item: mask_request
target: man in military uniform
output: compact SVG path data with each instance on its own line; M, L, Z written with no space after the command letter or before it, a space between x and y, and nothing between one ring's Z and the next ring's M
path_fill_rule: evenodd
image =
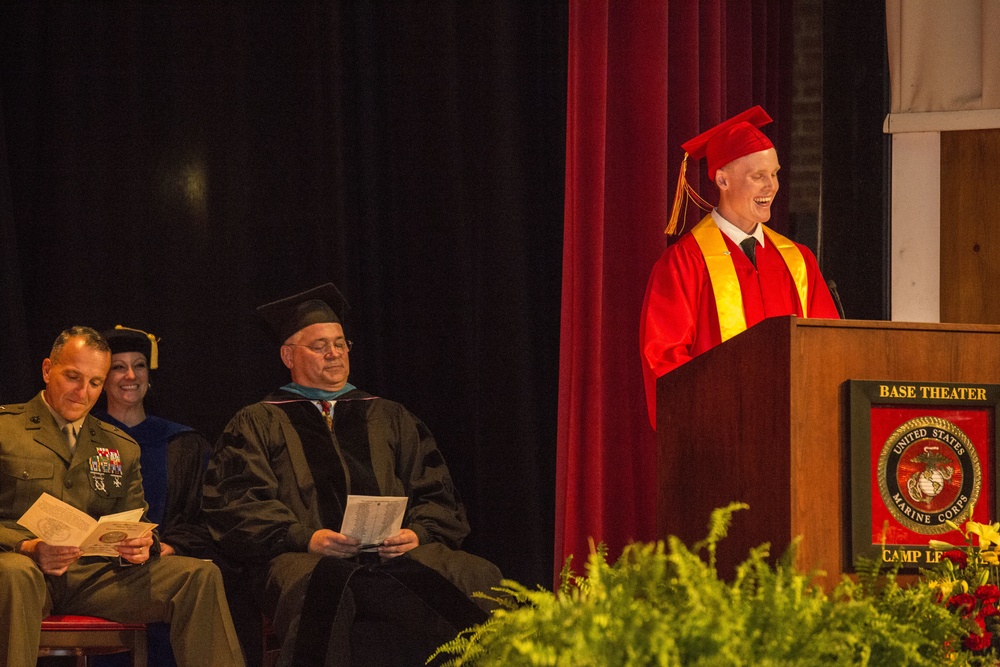
M95 615L122 622L171 622L171 643L179 665L243 666L244 662L234 631L218 567L208 562L182 556L161 560L155 534L124 540L117 545L118 559L82 555L80 548L48 544L17 523L21 515L45 492L95 517L145 507L139 464L139 447L129 436L89 415L110 367L111 350L99 333L87 327L74 327L61 333L42 367L45 389L26 404L0 406L0 666L22 667L35 664L40 637L41 620L49 613Z

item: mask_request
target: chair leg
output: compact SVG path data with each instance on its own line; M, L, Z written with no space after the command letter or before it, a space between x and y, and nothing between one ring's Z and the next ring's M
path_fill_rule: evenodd
M133 667L147 667L147 636L145 631L135 633L134 642L132 648L132 655Z

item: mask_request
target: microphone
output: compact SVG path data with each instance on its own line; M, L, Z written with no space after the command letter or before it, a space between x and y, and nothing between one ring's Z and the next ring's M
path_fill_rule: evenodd
M843 306L837 290L836 283L832 280L827 280L827 285L836 307L841 319L846 319Z

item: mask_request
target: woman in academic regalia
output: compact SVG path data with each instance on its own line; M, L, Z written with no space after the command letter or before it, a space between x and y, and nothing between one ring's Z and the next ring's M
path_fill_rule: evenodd
M205 467L210 453L210 445L202 435L192 428L146 413L144 401L150 386L150 372L158 367L158 340L152 334L120 326L103 333L112 350L111 367L105 383L106 411L95 410L94 415L124 431L141 446L140 462L145 499L149 506L148 517L157 524L162 558L177 555L211 559L215 555L210 537L201 520L201 492ZM169 627L165 624L155 624L149 627L149 664L153 667L170 667L175 665L169 641ZM109 656L98 663L102 667L118 667L114 656Z

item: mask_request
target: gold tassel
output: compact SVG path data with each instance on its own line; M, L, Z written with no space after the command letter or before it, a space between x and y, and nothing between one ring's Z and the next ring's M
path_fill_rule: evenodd
M677 234L678 221L680 217L680 210L686 189L686 171L688 154L685 152L680 168L675 195L664 233L671 236Z
M158 339L153 334L137 329L122 326L119 324L114 326L116 330L125 330L135 332L146 336L150 341L150 353L149 366L150 370L155 370L158 366Z
M688 201L692 201L700 208L706 211L711 211L715 207L699 195L689 183L686 178L687 161L689 156L685 153L680 169L673 204L664 233L671 236L680 235L684 230L683 223L678 227L678 222L686 220L687 205Z

